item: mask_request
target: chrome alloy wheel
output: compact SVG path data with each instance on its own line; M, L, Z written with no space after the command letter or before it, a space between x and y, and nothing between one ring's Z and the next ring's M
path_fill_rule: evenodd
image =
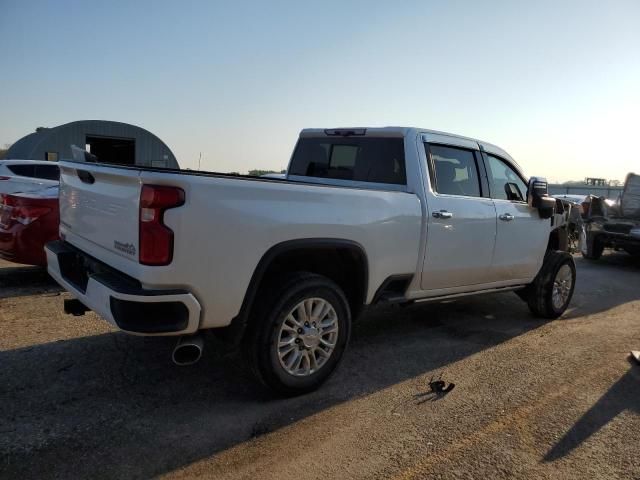
M561 309L569 299L573 284L573 280L572 271L569 265L564 264L558 271L554 280L552 294L552 300L554 308Z
M280 363L287 373L296 376L308 376L318 371L327 362L334 350L338 339L338 318L335 310L331 304L324 299L315 297L302 300L285 317L279 332L277 350Z

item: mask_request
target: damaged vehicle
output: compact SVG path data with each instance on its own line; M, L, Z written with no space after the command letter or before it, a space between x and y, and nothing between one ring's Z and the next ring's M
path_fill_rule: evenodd
M600 197L591 196L589 200L586 213L584 217L580 242L581 253L587 259L596 260L601 257L605 249L610 248L618 251L622 250L632 255L640 255L640 175L629 173L626 178L623 191L618 201L614 201Z
M64 304L67 312L78 316L90 308L120 330L137 335L170 335L180 337L172 357L181 366L199 360L203 346L202 332L213 332L229 346L240 346L257 379L281 395L296 395L315 389L333 373L348 345L352 322L373 305L436 301L477 294L516 291L536 317L554 320L565 312L573 295L576 273L573 257L567 252L567 220L571 208L548 195L547 181L539 177L527 178L510 155L497 146L473 138L415 127L308 129L302 130L283 179L72 161L60 161L60 240L46 246L49 273L76 298Z
M0 194L0 258L11 262L29 265L46 266L45 244L58 238L59 224L58 199L58 187L54 186L40 190L8 194Z

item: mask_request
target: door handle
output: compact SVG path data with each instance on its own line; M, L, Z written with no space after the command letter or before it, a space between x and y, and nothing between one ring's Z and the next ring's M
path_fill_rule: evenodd
M503 221L511 221L515 219L514 215L507 213L499 215L499 219Z
M448 219L453 217L453 213L449 212L445 210L442 210L438 211L434 211L432 214L433 217L436 218Z

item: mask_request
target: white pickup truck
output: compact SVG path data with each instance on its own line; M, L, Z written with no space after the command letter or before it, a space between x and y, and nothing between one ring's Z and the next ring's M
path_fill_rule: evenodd
M86 162L60 162L60 241L47 244L48 272L76 298L64 305L68 313L81 314L89 308L122 330L133 334L182 336L173 354L175 363L186 364L198 359L203 345L198 332L212 328L229 342L244 346L248 362L259 379L278 393L291 396L317 388L335 369L348 343L352 323L370 304L430 301L481 293L516 291L538 317L556 318L564 312L572 298L576 270L571 256L563 250L566 235L555 214L556 201L547 195L546 181L535 177L528 181L512 158L500 148L475 139L417 128L388 128L310 129L302 130L284 179L266 178L141 167L125 167Z

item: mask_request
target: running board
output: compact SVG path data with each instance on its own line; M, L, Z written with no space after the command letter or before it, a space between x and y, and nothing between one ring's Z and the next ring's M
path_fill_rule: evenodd
M414 299L411 301L418 303L438 301L462 297L472 296L476 295L485 294L498 293L512 291L521 289L526 287L526 285L516 285L518 286L513 286L496 288L487 290L483 290L471 292L467 292L452 294L438 296L425 298Z

